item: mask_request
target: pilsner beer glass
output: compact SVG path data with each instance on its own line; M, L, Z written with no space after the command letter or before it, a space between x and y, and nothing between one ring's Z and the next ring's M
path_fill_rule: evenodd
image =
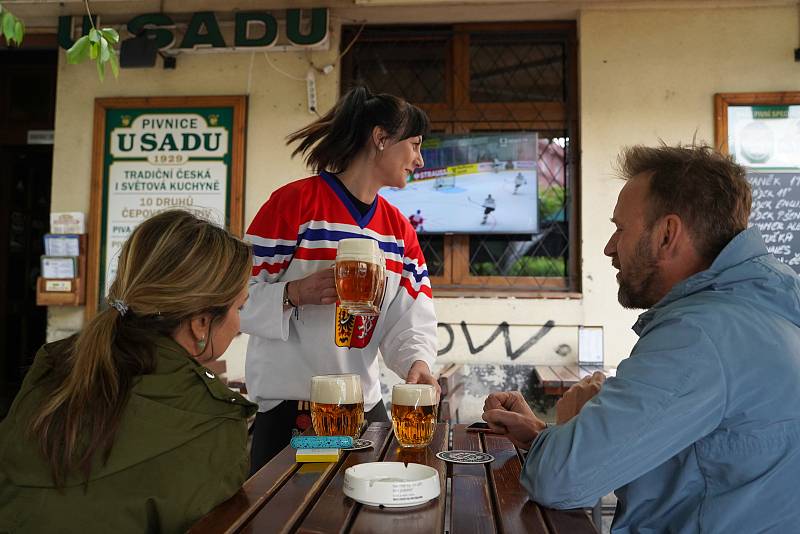
M340 375L327 375L313 376L311 380L311 415L313 428L317 435L324 436L351 436L354 440L359 437L364 418L364 407L360 376L356 374L342 374Z
M348 311L351 315L374 316L379 314L381 301L383 296L385 275L385 262L383 254L375 240L366 238L359 239L341 239L338 244L335 268L335 284L341 307Z
M433 386L428 384L398 384L393 387L391 413L394 433L397 440L402 447L425 447L431 442L436 427L437 417L437 405L436 392Z

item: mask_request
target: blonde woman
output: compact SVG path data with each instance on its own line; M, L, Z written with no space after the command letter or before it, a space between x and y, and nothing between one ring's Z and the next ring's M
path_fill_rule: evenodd
M220 228L185 211L165 211L138 225L122 249L116 278L109 292L109 307L96 315L80 334L41 348L6 419L0 425L0 532L181 532L239 488L248 473L246 418L255 412L255 405L230 390L202 365L221 356L239 330L239 311L246 299L251 262L250 247Z

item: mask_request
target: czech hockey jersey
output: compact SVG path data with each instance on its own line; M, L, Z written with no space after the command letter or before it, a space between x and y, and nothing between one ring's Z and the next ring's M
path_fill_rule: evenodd
M356 373L361 376L365 407L368 411L381 400L377 354L379 349L390 369L404 379L414 361L423 359L432 369L437 349L437 324L426 265L414 229L400 211L378 195L367 213L362 216L334 176L324 173L285 185L275 191L259 211L248 230L245 239L253 245L254 262L249 291L249 299L241 313L241 330L250 335L246 357L246 380L249 396L265 412L285 400L309 400L311 376L322 374ZM283 309L283 291L287 282L300 279L334 264L339 239L360 237L377 240L386 258L386 286L379 317L353 317L337 305L303 305L296 311Z

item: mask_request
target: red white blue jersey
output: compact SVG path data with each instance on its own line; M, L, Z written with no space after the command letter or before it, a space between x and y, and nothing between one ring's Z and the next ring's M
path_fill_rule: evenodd
M362 216L340 184L328 173L284 185L274 192L252 221L244 238L253 245L254 261L247 304L241 313L241 330L250 335L246 358L246 380L249 395L262 411L269 410L283 400L309 400L311 376L322 374L356 373L361 376L365 407L368 411L381 400L377 354L379 349L390 369L404 379L414 361L423 359L432 369L437 350L437 324L426 265L415 231L402 213L378 195L368 212ZM285 284L334 265L339 239L367 238L376 240L385 256L387 277L384 297L379 317L353 317L337 305L302 305L296 314L283 308L283 293Z

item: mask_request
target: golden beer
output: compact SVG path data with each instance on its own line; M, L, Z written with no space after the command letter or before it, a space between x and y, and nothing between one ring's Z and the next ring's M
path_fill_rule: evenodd
M378 264L354 260L336 261L335 274L337 293L342 303L373 303L383 282L383 270Z
M311 377L311 415L313 427L317 435L328 436L340 435L358 438L364 421L364 405L360 379L359 375L351 374L343 375L323 375Z
M351 404L332 404L311 402L311 414L313 427L317 435L326 436L350 436L356 439L360 436L360 432L364 419L364 407L363 402Z
M338 245L336 263L334 271L336 288L341 307L353 315L377 315L380 310L380 306L383 295L385 274L385 260L376 240L369 239L342 239Z
M437 423L437 407L436 391L432 385L424 384L398 384L393 387L391 415L395 437L402 447L425 447L431 442Z

